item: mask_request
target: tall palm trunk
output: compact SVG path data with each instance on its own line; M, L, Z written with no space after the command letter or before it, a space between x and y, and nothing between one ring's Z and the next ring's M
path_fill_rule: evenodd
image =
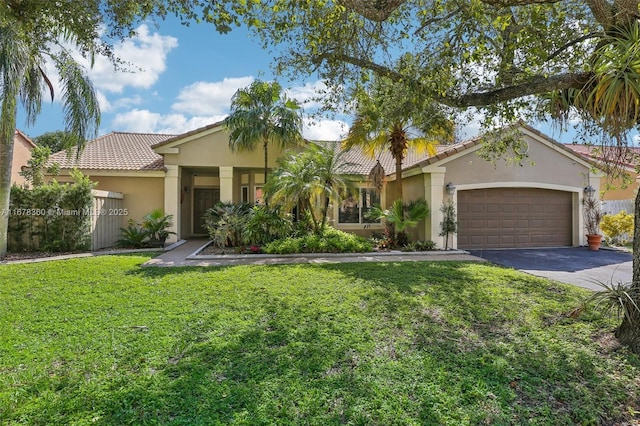
M639 307L640 305L640 191L635 199L634 229L633 250L632 284L630 289L630 293ZM630 310L632 314L630 318L624 317L622 323L616 331L616 336L621 343L629 347L635 354L640 354L640 314L634 310Z
M0 132L0 259L4 258L7 252L8 234L9 209L10 205L11 177L11 173L13 152L13 143L17 116L16 101L16 96L5 93L1 107Z
M395 161L396 193L396 199L403 199L402 171L402 167L408 143L407 136L402 124L398 122L394 124L390 136L390 146L389 148Z
M265 135L264 138L263 144L264 158L264 183L266 186L268 171L268 139ZM263 197L265 204L266 207L268 207L268 201L267 197L264 196L264 190L263 193Z

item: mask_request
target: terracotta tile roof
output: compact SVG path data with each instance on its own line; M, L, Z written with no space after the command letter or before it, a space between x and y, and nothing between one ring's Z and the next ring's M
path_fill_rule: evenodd
M36 146L34 142L25 134L19 130L17 129L16 129L14 134L14 138L17 137L21 137L31 148L35 148Z
M379 160L387 175L393 175L395 172L395 161L388 149L384 149L376 158L372 158L366 155L358 146L344 152L344 161L354 164L348 169L348 173L359 175L368 175L371 170L375 165L377 160ZM410 148L403 162L403 170L410 168L430 158L429 152L418 152ZM314 141L314 143L329 147L335 150L341 149L341 142L329 141ZM448 146L438 146L436 151L441 152Z
M565 144L564 146L568 149L590 160L601 161L609 165L620 166L631 168L635 168L640 162L640 147L630 147L606 146L596 145L574 144Z
M174 135L138 133L112 132L87 143L79 158L76 159L76 148L68 156L66 151L57 152L50 157L50 162L57 162L61 168L70 168L77 167L81 169L102 170L126 170L130 171L149 170L160 170L164 167L163 157L155 153L150 146L174 137Z
M481 139L478 137L473 139L467 140L454 144L450 145L446 145L438 147L438 151L436 155L424 159L424 160L418 163L422 166L429 165L463 151L472 147L476 145L481 142Z

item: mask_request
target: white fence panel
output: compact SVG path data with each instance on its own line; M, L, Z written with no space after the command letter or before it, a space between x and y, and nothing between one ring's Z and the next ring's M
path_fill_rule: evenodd
M92 250L97 250L108 247L113 247L119 238L122 217L120 213L123 208L123 194L114 192L93 190L93 212L91 228L92 240Z
M602 213L614 215L618 213L623 210L627 213L633 214L634 208L634 200L631 199L627 200L607 200L601 202L602 208Z

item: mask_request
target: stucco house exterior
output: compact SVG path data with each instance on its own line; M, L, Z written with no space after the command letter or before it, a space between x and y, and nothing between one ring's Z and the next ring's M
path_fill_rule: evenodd
M607 175L602 178L600 188L601 197L603 201L622 200L631 200L635 199L640 183L640 176L637 171L636 168L640 154L640 148L636 147L630 147L625 149L626 153L620 158L620 150L616 147L609 147L603 148L595 145L575 144L565 144L568 148L582 156L590 159L599 164L603 162L609 161L615 164L628 175L628 181L626 182L620 177Z
M14 141L11 172L11 182L20 185L25 184L26 180L20 173L23 167L27 167L27 163L31 158L31 150L36 146L30 138L21 131L16 129L14 135Z
M459 231L450 242L449 247L468 249L476 248L566 246L585 244L581 204L584 188L589 185L599 190L601 176L593 171L593 165L585 158L529 126L522 124L519 128L528 147L528 163L519 166L503 162L489 163L477 155L482 143L477 139L440 147L436 156L420 155L410 152L404 162L403 189L406 200L425 198L432 213L413 233L413 239L433 240L442 248L444 243L439 235L442 215L439 209L443 202L452 200L457 206ZM113 132L88 143L78 160L64 152L54 154L50 160L60 163L62 174L57 180L62 181L74 165L98 182L97 189L121 193L127 214L120 218L123 227L129 219L139 220L154 208L161 207L175 218L174 238L181 239L205 234L202 224L204 212L218 201L261 203L264 182L264 156L261 148L252 152L234 153L229 149L228 134L221 123L214 124L180 135L141 134ZM331 216L332 225L339 229L364 234L383 229L382 225L367 223L362 214L370 204L390 205L395 199L394 161L386 150L378 158L388 175L387 183L379 195L367 182L367 175L377 159L370 159L357 149L346 152L346 159L356 165L348 172L361 177L360 197L334 206ZM284 152L276 147L269 146L269 168L274 168ZM334 142L335 149L339 149L339 143Z

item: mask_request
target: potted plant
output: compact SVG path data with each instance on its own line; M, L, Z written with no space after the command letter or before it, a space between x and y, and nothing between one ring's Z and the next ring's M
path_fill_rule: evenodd
M143 218L142 228L148 233L149 239L149 244L154 247L163 247L168 236L175 233L169 230L173 224L173 215L167 214L166 215L162 209L155 209Z
M598 250L600 246L602 238L599 227L603 217L599 200L591 196L583 198L583 212L588 246L590 250Z

